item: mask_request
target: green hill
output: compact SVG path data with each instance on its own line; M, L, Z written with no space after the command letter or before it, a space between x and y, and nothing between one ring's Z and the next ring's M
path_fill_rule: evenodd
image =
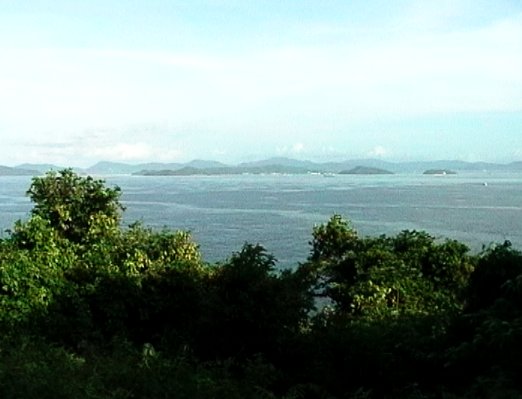
M338 173L341 174L362 175L374 175L393 174L393 172L384 169L373 167L357 166L353 168L348 170L344 170Z

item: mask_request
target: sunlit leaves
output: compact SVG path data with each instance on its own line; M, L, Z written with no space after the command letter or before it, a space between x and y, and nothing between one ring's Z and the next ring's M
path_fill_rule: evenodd
M119 201L120 191L119 187L111 188L105 187L103 180L96 180L89 176L85 177L79 176L70 169L65 169L58 172L51 171L42 177L34 177L27 194L35 205L31 214L47 219L53 228L60 232L65 238L75 242L83 242L91 226L92 221L101 216L119 222L123 208Z
M312 249L308 263L302 267L317 271L318 277L317 293L332 300L339 311L356 316L375 318L408 314L428 314L457 309L463 304L458 301L473 267L466 245L453 241L436 242L435 238L424 232L404 231L393 237L361 238L348 222L338 215L334 215L326 224L315 227L313 232Z

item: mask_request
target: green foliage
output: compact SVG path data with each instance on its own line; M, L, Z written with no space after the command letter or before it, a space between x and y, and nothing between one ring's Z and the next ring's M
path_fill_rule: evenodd
M65 276L66 272L72 268L76 261L76 257L68 242L62 240L43 218L36 216L26 223L18 222L15 227L13 238L0 242L0 321L9 324L27 323L29 318L36 314L47 315L48 306L54 299L56 295L67 287Z
M484 250L479 258L476 270L472 275L469 282L468 297L468 310L473 311L486 308L492 305L501 297L506 293L507 285L516 286L515 280L522 274L522 253L512 248L511 243L507 241L500 245L494 245Z
M178 231L173 232L163 231L158 232L144 228L139 224L132 224L129 229L123 230L111 225L103 227L103 234L92 234L94 223L81 249L82 259L81 266L78 270L79 274L85 277L106 274L130 276L138 277L154 270L161 271L173 267L178 267L182 264L189 268L196 269L203 271L201 256L198 245L193 242L190 232Z
M208 313L204 321L204 327L199 333L204 353L227 357L247 357L257 353L273 354L288 336L297 333L306 321L308 313L314 304L308 290L308 285L301 275L289 271L275 272L275 258L265 252L264 248L258 245L245 244L241 251L233 255L228 262L215 267L210 279L208 289Z
M202 260L198 245L193 241L189 232L183 231L172 231L165 230L158 232L154 232L141 226L140 224L133 224L121 237L121 245L119 251L119 257L121 258L132 254L131 258L138 260L141 259L141 263L148 268L160 269L169 268L170 265L183 263L191 266L197 268L201 265Z
M111 188L105 188L103 180L95 180L91 177L81 177L68 168L59 172L50 171L43 177L34 177L27 194L35 205L32 211L33 215L41 217L46 220L64 237L74 242L82 242L87 235L94 221L103 217L111 223L116 223L120 221L122 207L119 201L120 191L119 187Z
M522 364L522 253L512 248L508 241L501 245L491 246L480 254L476 269L470 278L466 311L456 320L451 331L452 345L448 350L449 370L455 374L460 370L466 370L466 373L460 373L460 379L473 384L473 392L476 392L476 397L492 397L494 392L503 392L502 397L516 397L512 392L522 393L522 386L519 377Z
M454 241L446 241L440 244L435 242L434 238L424 232L404 231L394 237L359 238L354 230L337 214L327 224L314 228L312 246L312 252L306 267L316 272L318 276L317 293L330 298L338 311L356 316L375 318L411 314L428 314L457 309L461 306L459 302L468 278L473 268L473 262L465 245Z
M204 399L241 399L246 398L257 399L276 398L268 389L268 384L272 379L273 367L259 359L254 359L247 364L244 377L238 378L233 375L228 362L217 362L201 364L186 356L166 357L148 344L138 349L122 342L115 347L110 355L103 352L80 355L61 348L54 347L38 340L13 339L0 341L2 348L0 367L0 397L7 399L49 399L64 398L87 399L117 399L140 398L146 399L169 398Z
M346 257L348 252L356 248L358 241L358 237L356 232L351 226L348 221L344 219L339 215L333 215L326 224L315 226L313 230L313 241L310 243L312 247L309 259L313 261L339 261Z
M119 188L107 189L102 181L76 175L70 169L59 172L49 172L45 177L35 178L28 192L35 204L31 218L26 222L17 222L9 237L0 243L0 321L10 324L25 324L31 318L34 330L63 343L75 346L80 340L126 335L134 337L146 329L136 327L154 311L140 297L144 284L150 286L154 280L168 279L165 275L171 270L182 270L181 275L193 279L208 272L202 263L198 247L187 232L156 232L136 224L125 230L119 226L121 207L119 200ZM186 303L186 314L190 313L190 304Z
M55 337L65 342L94 339L109 340L119 336L138 342L158 342L163 334L176 330L176 335L190 337L193 330L191 318L197 319L197 305L203 296L203 280L209 273L209 268L201 263L198 248L192 241L189 234L184 232L153 232L136 225L127 230L114 232L91 244L82 246L77 264L67 274L67 280L75 286L74 292L57 298L54 305L58 315L66 313L67 318L47 319L45 323L47 333L55 330ZM178 345L186 344L185 338Z

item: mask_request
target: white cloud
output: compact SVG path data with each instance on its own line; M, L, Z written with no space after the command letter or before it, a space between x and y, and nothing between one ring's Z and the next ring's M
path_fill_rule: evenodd
M375 157L381 157L385 156L389 154L389 152L385 147L378 145L379 146L375 146L372 150L368 152L368 156Z
M513 158L514 159L518 159L522 158L522 148L514 148L511 155Z
M14 153L3 157L3 162L9 164L16 164L30 162L52 163L64 166L77 166L84 167L89 166L101 160L107 160L133 163L146 162L151 160L159 162L175 162L181 160L186 160L186 154L179 144L170 146L153 145L141 142L132 143L115 141L109 137L100 136L93 134L89 136L77 137L68 142L62 142L46 143L42 142L13 144L13 148L17 149Z
M291 152L295 154L297 154L302 153L305 149L305 147L303 143L295 143L292 147Z
M303 143L299 142L297 142L293 144L288 146L287 145L281 146L276 147L276 154L280 156L295 156L304 155L308 153L307 147Z
M139 142L135 143L121 142L114 143L108 142L101 145L94 145L88 148L83 151L83 156L88 159L95 160L110 160L126 162L144 162L150 160L161 162L174 162L182 159L185 154L181 148L173 146L164 147L156 145Z
M87 152L87 156L100 159L108 159L124 161L142 160L150 158L153 154L153 150L149 145L142 143L136 143L132 144L126 143L117 143L119 144L98 148L92 148Z

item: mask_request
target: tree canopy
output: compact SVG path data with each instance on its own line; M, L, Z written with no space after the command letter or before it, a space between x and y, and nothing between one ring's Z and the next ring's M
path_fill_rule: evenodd
M26 193L34 204L32 215L41 217L49 222L50 226L57 230L63 237L75 242L80 242L85 239L90 229L102 219L109 224L119 224L123 207L119 201L120 195L120 187L111 188L106 187L103 180L96 180L89 176L85 177L80 176L71 169L65 169L58 172L50 171L45 176L33 178L31 186Z

